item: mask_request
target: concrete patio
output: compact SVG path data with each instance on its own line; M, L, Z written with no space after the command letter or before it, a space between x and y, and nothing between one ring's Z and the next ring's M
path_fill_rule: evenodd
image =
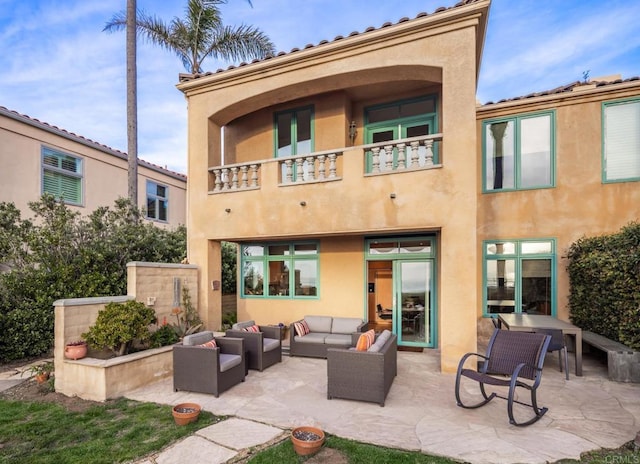
M505 400L497 399L480 409L466 410L456 406L454 396L455 375L439 373L439 355L436 350L422 353L398 352L398 373L383 408L376 404L326 398L326 360L283 356L283 362L261 372L251 371L245 381L216 398L211 395L173 391L171 379L166 379L126 394L131 399L169 404L194 401L213 414L235 416L222 423L208 427L146 462L169 463L188 450L190 457L207 457L207 462L226 462L239 454L241 449L263 443L282 435L286 430L301 425L316 425L331 434L368 443L444 456L472 463L545 463L567 458L578 459L581 453L600 448L616 448L635 438L640 428L640 385L611 382L607 379L607 367L594 359L584 358L584 377L571 376L568 382L559 371L557 356L548 356L539 393L539 404L549 408L549 412L533 426L520 428L509 425ZM530 408L519 407L516 411L517 417L530 415ZM468 392L475 392L478 388L469 383ZM249 442L241 443L242 437L251 437Z

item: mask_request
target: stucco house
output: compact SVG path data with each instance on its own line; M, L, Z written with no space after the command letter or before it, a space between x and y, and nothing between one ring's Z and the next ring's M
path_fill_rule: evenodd
M0 171L0 201L14 203L23 213L23 217L30 217L29 202L38 200L44 193L49 193L58 198L63 197L66 204L72 209L88 214L101 206L113 207L115 199L128 196L128 163L126 154L76 134L0 106L0 162L3 167ZM138 205L144 208L147 219L160 227L174 228L186 222L186 176L139 159L138 166Z
M554 91L478 106L476 92L490 0L465 0L451 7L277 55L271 58L200 75L181 75L178 87L188 99L189 170L188 261L200 267L199 308L208 327L220 327L220 242L239 243L238 320L255 319L259 324L289 323L309 314L354 316L395 331L400 346L440 350L442 371L453 371L463 353L476 350L479 331L499 312L541 312L567 320L568 281L563 257L568 246L580 236L612 232L637 217L640 192L638 188L640 80L578 83ZM618 123L632 117L636 129Z

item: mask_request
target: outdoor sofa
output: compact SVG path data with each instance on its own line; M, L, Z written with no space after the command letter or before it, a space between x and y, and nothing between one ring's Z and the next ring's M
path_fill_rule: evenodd
M307 315L303 319L291 323L289 332L290 350L290 356L302 356L322 358L327 358L327 349L331 347L338 348L347 348L355 345L352 339L352 333L363 333L367 327L367 323L358 318Z
M386 397L397 374L397 335L385 330L377 335L373 344L365 351L359 351L354 348L329 348L327 352L327 399L338 398L374 402L384 406ZM359 335L353 334L353 346L357 343Z

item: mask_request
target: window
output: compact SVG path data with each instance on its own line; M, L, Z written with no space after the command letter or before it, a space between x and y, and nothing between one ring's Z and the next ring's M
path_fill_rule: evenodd
M284 112L276 113L275 118L275 157L285 157L312 153L314 149L313 144L313 132L312 128L313 110L312 106L304 108L297 109ZM303 173L295 173L295 163L294 166L293 178L295 181L296 175L306 175L307 164L305 160L303 167ZM283 182L286 177L283 167Z
M168 221L168 187L151 181L147 181L147 186L146 190L147 198L147 210L146 217L153 220L164 221Z
M42 190L43 194L51 194L57 199L61 199L66 203L80 205L83 203L82 181L83 177L82 166L82 159L78 158L44 147L42 149Z
M540 114L526 115L484 122L483 127L484 169L484 191L500 191L552 187L554 182L554 136L555 116L553 112Z
M299 298L318 297L319 267L318 243L300 242L288 243L251 244L241 246L242 297L281 298L297 299Z
M488 241L483 243L484 271L484 314L489 315L503 313L522 313L551 315L555 313L554 303L555 299L555 241L547 239L540 240Z
M640 101L636 100L603 104L603 182L609 182L635 180L640 180Z

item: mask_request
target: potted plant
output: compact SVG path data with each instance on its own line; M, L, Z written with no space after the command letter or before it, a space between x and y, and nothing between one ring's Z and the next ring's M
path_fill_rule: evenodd
M181 403L176 405L172 408L172 412L174 420L177 425L186 425L189 423L194 422L198 419L201 409L200 405L193 403Z
M303 426L294 428L291 434L291 438L294 450L298 455L303 456L314 454L319 451L323 444L325 439L324 432L319 428L308 426Z
M21 373L28 372L33 376L34 376L37 383L41 384L45 382L49 379L52 372L54 368L54 362L48 361L43 363L31 365L29 368Z
M98 350L106 348L110 350L117 356L127 354L135 341L146 342L151 336L149 326L157 321L154 309L147 307L144 303L132 300L122 303L109 303L98 314L95 324L89 328L89 332L81 334L90 347Z
M65 347L64 356L69 359L76 360L81 359L85 357L87 353L87 345L86 341L81 340L79 341L73 341L66 344Z

